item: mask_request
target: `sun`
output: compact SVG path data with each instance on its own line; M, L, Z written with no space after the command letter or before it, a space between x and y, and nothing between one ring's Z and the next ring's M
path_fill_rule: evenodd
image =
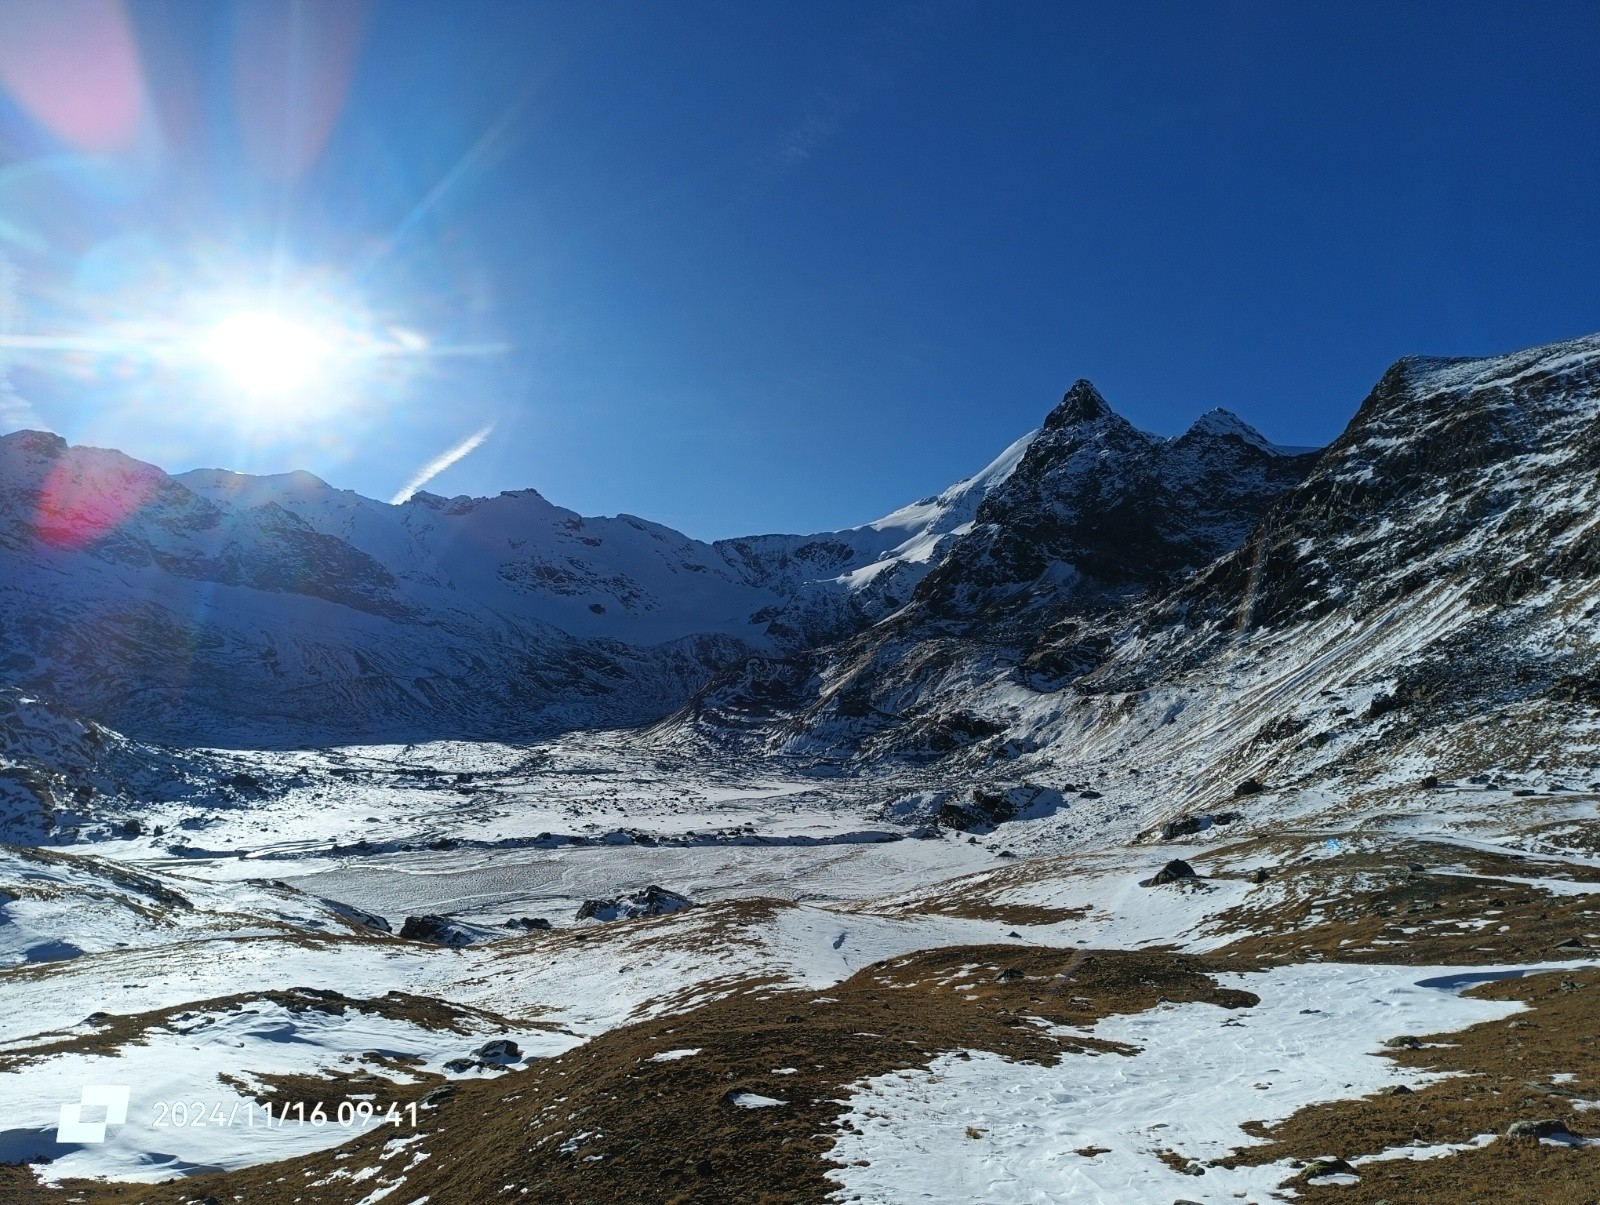
M250 393L260 395L283 394L309 381L330 358L334 347L312 327L270 310L236 312L211 326L204 343L205 354L217 368Z

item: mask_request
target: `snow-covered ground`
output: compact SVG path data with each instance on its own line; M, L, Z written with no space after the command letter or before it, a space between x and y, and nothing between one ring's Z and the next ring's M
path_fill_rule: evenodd
M1464 977L1459 967L1357 966L1292 965L1263 973L1220 976L1221 983L1259 995L1255 1008L1225 1012L1205 1003L1164 1004L1149 1012L1109 1018L1082 1032L1138 1048L1131 1058L1086 1051L1049 1066L1016 1063L984 1051L943 1053L928 1068L875 1077L852 1096L835 1155L843 1200L1014 1203L1068 1200L1104 1205L1184 1199L1211 1205L1269 1201L1295 1169L1286 1163L1234 1168L1202 1166L1198 1175L1169 1166L1157 1152L1199 1165L1259 1142L1240 1128L1243 1121L1279 1121L1310 1103L1357 1098L1395 1084L1417 1087L1439 1077L1404 1070L1377 1055L1387 1037L1455 1030L1521 1011L1521 1003L1464 998L1457 993L1479 976L1517 968L1478 968Z
M1245 804L1250 815L1169 842L1133 840L1159 805L1123 778L972 835L899 816L895 801L938 795L929 776L844 781L662 761L599 738L531 749L464 743L276 753L208 754L245 785L141 804L138 832L40 849L0 848L0 1158L54 1155L47 1176L143 1179L249 1165L339 1144L358 1123L266 1125L261 1077L365 1073L361 1094L377 1103L419 1077L501 1074L450 1064L492 1038L513 1037L524 1055L549 1056L635 1020L664 1017L758 984L821 991L887 959L952 945L1212 951L1242 936L1241 911L1294 907L1316 890L1314 917L1359 893L1371 859L1396 843L1431 841L1430 872L1444 879L1483 876L1482 857L1517 858L1516 869L1489 880L1583 902L1598 888L1600 857L1547 837L1593 823L1593 799L1570 791L1525 798L1508 814L1504 782L1443 787L1400 807L1303 796ZM859 1085L837 1150L845 1196L901 1201L908 1182L927 1200L1264 1201L1282 1166L1180 1175L1156 1151L1204 1161L1250 1142L1239 1122L1283 1117L1307 1103L1357 1097L1406 1074L1370 1054L1393 1033L1449 1031L1518 1007L1462 998L1448 968L1308 964L1221 978L1262 998L1250 1011L1181 1003L1099 1022L1092 1035L1141 1048L1130 1057L1070 1053L1055 1067L1009 1062L981 1051L940 1053L930 1065ZM101 1143L56 1144L60 1113L94 1085L129 1088L128 1118ZM655 920L577 921L579 905L657 884L699 905ZM394 937L406 917L430 914L477 926L475 943L455 949ZM467 1011L462 1026L359 1007L394 993ZM1174 856L1194 862L1204 881L1153 888L1142 885ZM291 1007L296 989L343 993L338 1011ZM1255 868L1291 864L1321 877L1252 879ZM1106 813L1120 818L1091 845L1084 831ZM510 917L546 919L550 931L507 927ZM137 1015L137 1033L103 1036Z

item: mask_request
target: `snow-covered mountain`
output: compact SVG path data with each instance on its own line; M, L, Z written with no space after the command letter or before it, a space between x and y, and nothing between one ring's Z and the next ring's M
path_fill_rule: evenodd
M534 736L569 728L634 724L664 716L719 672L752 656L790 657L858 635L921 599L920 612L975 619L1022 592L1053 607L1078 594L1111 600L1162 575L1191 568L1236 545L1268 499L1303 474L1303 459L1274 448L1234 417L1215 411L1175 441L1143 434L1112 413L1087 382L1079 382L1039 430L1016 441L978 474L867 525L811 535L767 535L705 543L634 516L583 517L525 489L486 499L418 494L398 507L335 488L304 472L259 478L215 469L173 476L114 451L68 446L57 436L23 431L0 438L0 648L8 680L141 737L235 743L459 736Z
M797 746L833 756L872 747L872 734L891 734L894 743L937 755L1000 731L1003 725L978 717L962 700L994 667L1016 665L1044 635L1117 613L1145 593L1158 592L1238 547L1273 502L1309 472L1319 452L1275 446L1227 411L1211 411L1176 439L1142 432L1114 411L1089 381L1079 380L1016 455L1013 469L992 484L903 608L843 643L780 659L758 658L741 664L697 698L691 723L720 740L754 724L766 749Z
M1055 536L1032 519L1047 510L1028 502L1040 437L1009 480L985 499L972 535L946 558L900 615L787 673L745 671L716 684L664 736L694 732L831 762L963 752L975 774L988 758L1020 758L1014 772L1103 774L1170 800L1173 812L1216 804L1252 782L1276 792L1384 792L1428 778L1513 773L1581 786L1600 759L1600 336L1476 361L1405 358L1386 373L1338 440L1287 490L1262 496L1258 520L1225 502L1217 528L1180 527L1178 533L1247 531L1235 546L1184 579L1163 571L1183 545L1163 538L1162 511L1096 542L1083 523L1063 524L1046 570L1063 583L1032 600L1030 551ZM1074 478L1073 459L1127 446L1128 435L1083 392L1072 430L1080 452L1050 457L1050 477ZM1210 420L1169 447L1219 438L1240 448L1254 446L1225 423ZM1172 490L1173 498L1215 496L1203 472ZM1088 589L1076 574L1080 549L1096 568ZM1046 535L1014 538L1008 517L1021 509L1024 531Z
M763 536L708 544L632 515L586 519L526 489L484 499L418 494L398 507L332 487L305 472L259 478L215 469L173 476L114 451L68 446L54 434L18 432L0 438L0 644L6 679L140 736L243 743L447 735L531 736L567 728L640 722L667 713L719 669L753 652L781 653L848 636L896 607L970 521L984 493L1010 473L1030 435L970 480L863 527L805 536Z

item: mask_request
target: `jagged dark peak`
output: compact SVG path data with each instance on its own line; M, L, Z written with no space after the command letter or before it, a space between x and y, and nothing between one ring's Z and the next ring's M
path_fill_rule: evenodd
M1115 413L1095 386L1088 379L1079 379L1067 392L1059 403L1044 420L1043 429L1049 431L1084 423L1091 423L1110 417L1116 417Z

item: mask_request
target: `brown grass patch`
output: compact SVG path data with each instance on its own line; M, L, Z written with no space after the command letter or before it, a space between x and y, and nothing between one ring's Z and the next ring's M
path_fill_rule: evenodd
M1218 932L1249 932L1225 951L1246 962L1347 961L1351 962L1464 965L1582 958L1600 950L1600 895L1559 895L1536 885L1510 881L1548 876L1556 869L1569 881L1595 881L1593 868L1549 865L1506 856L1425 844L1378 852L1352 852L1332 858L1276 866L1261 890L1262 904L1247 903L1219 914L1208 927Z

